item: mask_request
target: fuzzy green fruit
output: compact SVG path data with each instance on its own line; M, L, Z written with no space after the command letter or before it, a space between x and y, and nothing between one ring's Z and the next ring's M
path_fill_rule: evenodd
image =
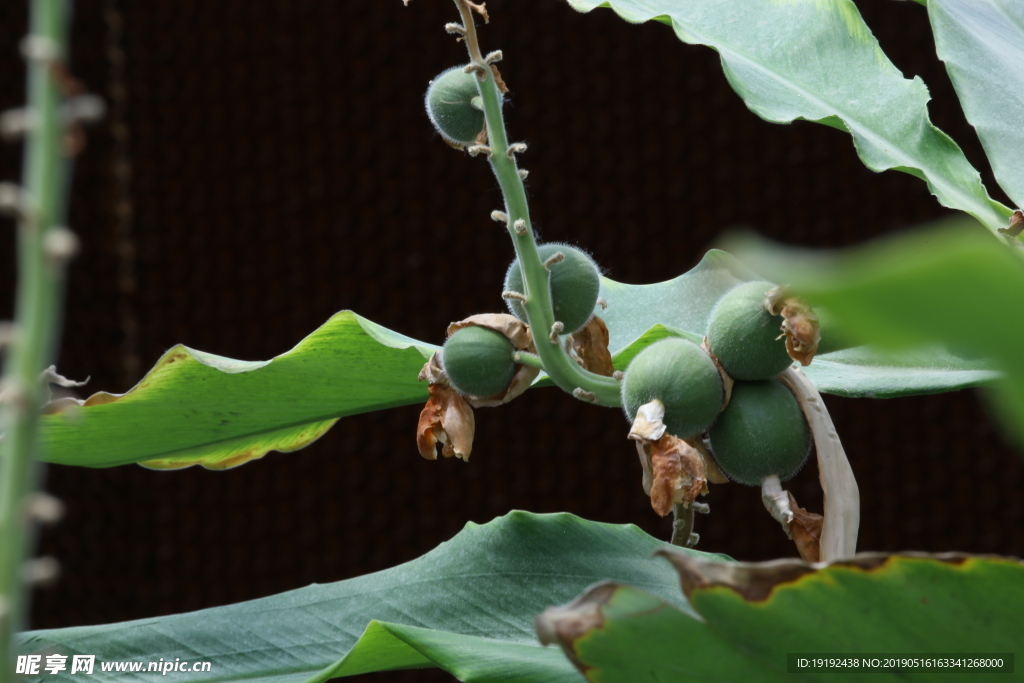
M622 384L622 404L628 420L633 423L639 407L657 398L665 407L664 423L669 433L680 438L687 438L705 431L714 422L720 411L724 395L721 376L710 356L695 344L682 338L670 338L655 343L641 351L627 368Z
M452 144L472 144L484 127L484 115L480 102L476 76L471 73L466 73L461 66L450 68L432 80L425 97L426 110L431 121L440 134Z
M735 383L728 406L708 433L709 447L722 472L732 480L744 484L758 486L768 475L777 475L782 482L792 477L802 468L810 451L811 443L810 429L794 395L778 379Z
M542 263L560 251L566 257L561 261L550 265L550 290L555 320L563 323L563 333L571 333L585 325L593 313L600 292L600 272L591 258L584 252L573 246L561 243L550 243L537 246ZM504 285L505 291L524 293L522 274L517 258L508 269ZM523 302L515 299L507 299L507 304L511 313L524 322L527 320Z
M773 316L764 307L765 293L775 286L767 282L749 282L737 286L723 296L711 313L708 332L708 344L729 376L736 380L758 380L771 378L783 371L793 362L787 352L784 339L780 339L782 322L781 316Z
M462 394L481 397L490 396L503 392L510 384L516 371L516 363L512 360L515 350L511 342L502 334L494 330L478 326L468 326L459 329L448 338L443 348L442 365L453 387Z

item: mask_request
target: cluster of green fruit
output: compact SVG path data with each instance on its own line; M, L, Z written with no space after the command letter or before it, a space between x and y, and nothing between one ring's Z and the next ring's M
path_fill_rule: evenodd
M741 284L724 295L711 312L707 340L710 354L689 340L675 338L659 341L640 352L627 368L622 387L623 406L629 421L633 421L640 406L657 399L665 406L664 422L669 433L680 438L702 437L720 469L730 480L749 485L760 485L767 476L776 475L782 482L796 474L806 461L811 445L811 433L801 409L792 392L775 377L793 362L780 338L781 316L772 315L765 307L766 292L774 285L757 281ZM716 365L715 358L733 383L727 405L723 376Z
M788 479L802 467L811 448L811 434L800 407L790 390L775 378L793 362L780 338L781 318L765 309L765 293L774 286L765 282L750 282L735 287L722 298L712 312L708 336L710 353L688 340L675 338L659 341L640 352L624 372L621 402L632 423L640 406L658 399L665 407L664 422L669 433L680 438L703 438L721 470L733 481L758 486L768 475ZM505 391L516 372L516 349L501 333L488 328L472 326L459 329L445 343L441 360L452 386L461 393L477 397L493 396ZM591 318L599 295L600 272L587 254L566 244L543 244L537 248L550 273L549 282L553 312L565 335L580 329ZM457 66L435 77L426 93L427 114L446 141L458 147L480 141L484 118L475 74ZM526 295L518 259L511 264L505 282L505 292ZM507 298L511 313L526 323L523 299ZM715 359L733 383L727 405L725 383Z

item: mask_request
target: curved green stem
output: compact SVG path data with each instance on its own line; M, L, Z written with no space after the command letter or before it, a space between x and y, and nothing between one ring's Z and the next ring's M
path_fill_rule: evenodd
M58 114L60 96L56 79L58 63L63 54L67 6L63 0L31 0L31 34L25 45L28 68L28 105L32 123L26 139L23 182L24 198L18 229L18 277L14 334L4 368L3 385L7 395L0 403L0 510L0 683L13 679L14 669L11 634L22 627L27 603L23 589L23 565L31 544L31 528L27 504L39 478L34 459L38 452L38 422L43 393L40 374L55 354L64 266L69 255L71 236L58 226L64 220L67 167L62 148L63 130Z
M540 258L531 224L525 188L507 138L502 113L500 93L492 71L479 50L472 10L464 0L455 0L466 32L466 41L472 65L478 67L478 86L483 105L488 135L488 158L504 197L509 231L522 272L526 299L524 307L537 350L544 369L558 387L569 393L580 396L580 390L595 397L598 405L617 407L621 405L619 380L586 371L563 349L557 333L552 332L555 321L551 300L548 271Z

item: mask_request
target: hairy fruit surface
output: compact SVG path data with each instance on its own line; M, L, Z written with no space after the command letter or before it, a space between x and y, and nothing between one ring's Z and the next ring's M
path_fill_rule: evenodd
M484 114L480 105L477 77L471 73L466 73L461 66L451 68L434 78L427 91L425 99L426 109L430 120L441 135L451 144L462 145L473 143L484 128Z
M516 371L516 364L513 360L514 346L505 336L495 330L478 326L468 326L457 330L448 338L443 348L442 364L452 386L462 394L479 397L492 396L505 390L511 382Z
M639 407L656 399L665 406L663 422L669 433L680 438L687 438L705 431L714 422L720 411L724 396L722 378L713 361L699 346L685 339L669 338L655 343L641 351L627 368L622 384L622 404L628 420L633 423Z
M585 325L593 313L600 292L600 272L591 258L583 251L570 245L559 243L538 244L538 252L542 261L547 261L560 252L565 256L563 260L548 264L551 298L555 320L563 323L563 333L574 332ZM506 275L504 289L522 294L525 293L520 265L517 258L511 264ZM506 299L510 312L522 321L527 320L523 302L516 299Z
M758 281L741 284L725 294L712 311L708 331L708 341L711 351L717 358L729 376L736 380L758 380L772 378L787 368L792 362L782 338L782 318L768 312L765 307L766 292L774 287L771 283Z
M768 475L777 475L781 482L789 479L801 469L809 454L812 440L809 427L794 395L777 379L735 383L728 406L708 432L708 442L713 456L723 473L732 480L743 484L759 486Z

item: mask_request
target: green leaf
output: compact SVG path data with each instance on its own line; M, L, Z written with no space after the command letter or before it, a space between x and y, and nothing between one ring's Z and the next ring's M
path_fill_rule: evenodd
M426 385L416 380L421 366L437 347L403 336L347 311L336 314L293 349L269 361L238 361L178 346L169 350L135 388L121 396L101 392L84 401L86 405L42 418L46 461L60 464L105 467L137 462L149 467L167 469L199 465L212 469L232 468L275 450L290 452L306 446L328 430L339 417L426 401ZM603 279L601 292L609 307L599 312L608 324L616 367L623 369L642 348L666 336L684 336L699 343L706 333L710 313L716 301L734 285L759 277L728 254L714 249L692 270L672 280L652 285L627 285ZM877 349L856 348L820 355L806 372L822 391L849 396L885 397L953 390L990 381L997 375L982 361L967 359L940 348L897 354Z
M909 348L938 343L957 350L960 356L989 359L1007 378L995 384L1009 425L1024 440L1024 355L1019 351L1024 332L1024 263L1018 250L1005 248L987 237L977 226L952 225L895 236L855 250L833 254L783 248L756 241L734 243L747 261L762 272L783 277L813 304L827 307L845 337L891 349Z
M999 183L1018 207L1024 207L1024 78L1024 4L1017 0L933 0L927 5L939 58L944 61L968 120L976 129Z
M681 41L709 46L720 54L725 74L731 85L755 114L770 122L787 123L800 119L819 122L850 133L862 162L877 173L889 169L901 170L923 179L943 206L965 210L993 230L1006 226L1011 211L988 196L977 173L952 139L931 124L927 113L928 89L919 78L908 80L889 62L851 0L780 1L750 0L608 0L569 0L570 4L581 12L608 6L629 22L656 20L672 26Z
M720 297L737 284L762 278L725 251L712 250L690 271L670 281L649 285L627 285L608 280L603 280L601 295L608 303L607 309L597 311L609 328L611 350L617 369L624 369L641 349L668 335L684 336L698 343L706 336L711 311ZM883 348L859 346L821 354L804 371L821 392L853 397L884 398L954 390L991 382L999 376L989 361L952 352L942 345L929 344L898 352ZM777 282L790 281L787 266L774 264L769 272ZM826 327L823 336L826 340L831 331Z
M937 656L947 653L1012 653L1024 643L1019 626L1024 600L1024 566L1018 560L950 555L862 555L816 570L798 561L780 560L766 563L724 565L666 553L681 572L683 586L699 616L699 621L637 588L606 584L592 589L566 607L550 610L537 620L541 638L559 643L591 681L605 683L649 681L813 681L862 680L856 673L788 673L787 653L823 654L898 653ZM978 681L978 670L953 668L942 671L870 671L870 681ZM571 628L574 619L587 628Z
M568 600L594 582L608 577L644 588L686 614L693 614L679 590L676 575L666 564L649 559L650 552L665 545L631 525L616 526L585 521L568 514L542 515L514 512L485 525L468 524L456 537L416 560L388 570L332 584L312 586L258 600L186 614L115 624L32 632L20 636L19 653L96 654L95 680L151 681L153 674L101 673L100 661L211 661L210 673L170 673L162 679L202 683L240 680L281 683L403 668L440 667L466 681L575 682L581 678L556 649L541 648L534 637L534 616L553 602ZM38 681L73 680L77 677L44 675ZM728 559L688 550L690 556Z
M304 447L323 434L339 417L427 400L426 385L417 381L417 373L436 347L392 332L349 311L340 312L289 351L269 361L251 362L234 360L178 346L169 350L135 388L123 395L100 393L89 398L83 407L43 418L44 458L53 463L103 467L139 462L154 468L173 468L199 464L212 469L230 468L264 455L271 450L290 451Z

